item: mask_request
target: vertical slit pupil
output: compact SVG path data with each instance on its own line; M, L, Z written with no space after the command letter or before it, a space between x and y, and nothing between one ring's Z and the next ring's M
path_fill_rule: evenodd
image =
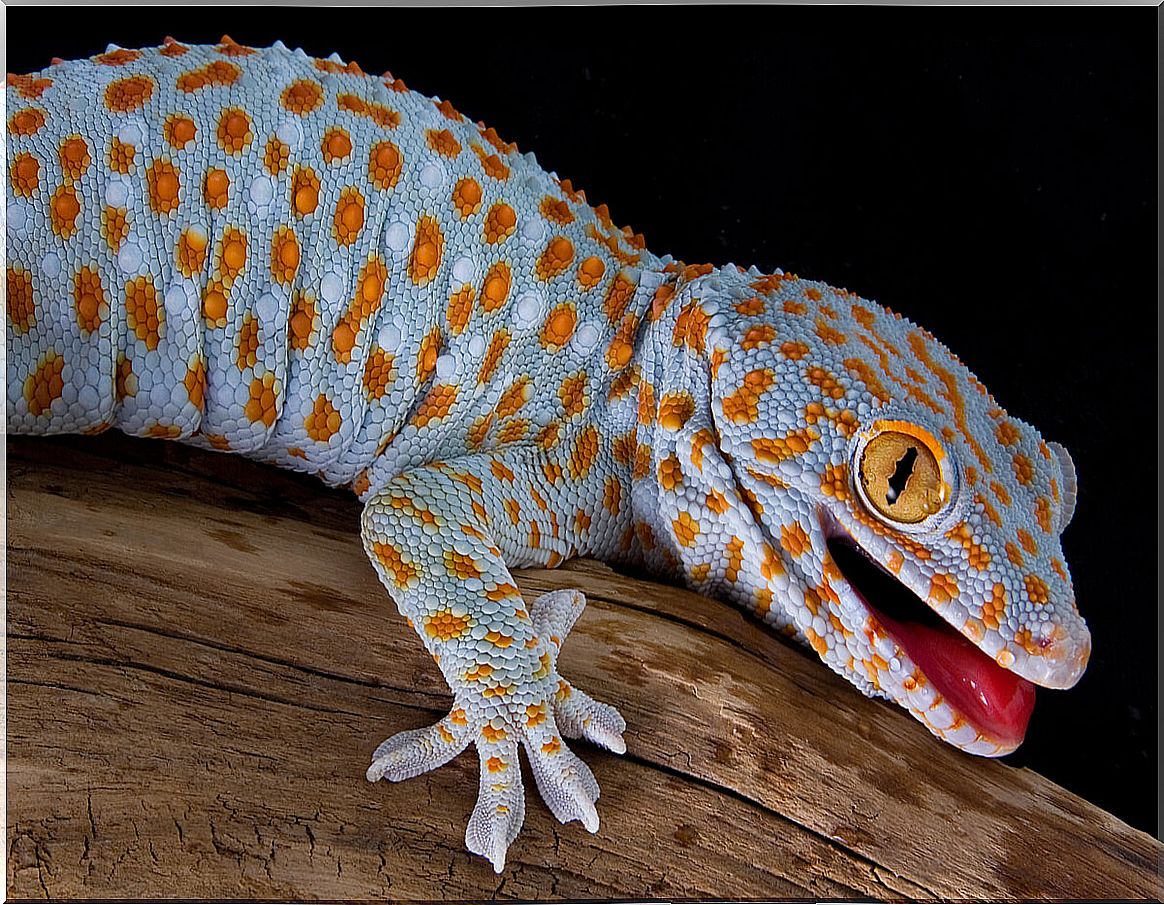
M895 469L894 474L890 477L886 494L887 503L891 505L896 502L904 490L913 471L914 464L918 455L917 449L911 446L897 463Z

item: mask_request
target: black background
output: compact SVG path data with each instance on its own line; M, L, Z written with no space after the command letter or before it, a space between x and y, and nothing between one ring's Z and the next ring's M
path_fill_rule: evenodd
M389 68L413 89L444 98L517 144L645 236L651 249L692 262L757 264L831 282L888 305L930 329L969 365L1007 409L1070 449L1080 474L1079 507L1063 541L1081 609L1093 630L1094 650L1089 671L1071 692L1041 692L1026 744L1006 761L1030 767L1157 836L1156 436L1157 432L1156 15L1154 9L983 9L680 7L442 10L263 8L8 8L8 70L23 73L46 67L51 57L75 58L102 52L109 41L126 47L156 46L167 33L187 43L217 42L224 27L238 42L263 47L277 38L319 57L335 51L373 73Z

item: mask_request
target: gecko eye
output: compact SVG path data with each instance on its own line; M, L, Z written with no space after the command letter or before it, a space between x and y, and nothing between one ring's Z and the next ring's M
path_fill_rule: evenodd
M875 434L863 445L858 454L858 485L862 498L876 513L889 522L910 525L919 523L942 510L950 498L950 485L944 478L940 462L945 457L941 446L925 431L913 425L896 424Z

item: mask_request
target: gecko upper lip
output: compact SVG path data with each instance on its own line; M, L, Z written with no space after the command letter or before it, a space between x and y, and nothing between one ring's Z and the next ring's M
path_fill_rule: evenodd
M833 515L822 508L820 520L830 554L853 592L947 702L981 733L1011 750L1022 742L1035 701L1035 685L998 664L957 631L863 549Z

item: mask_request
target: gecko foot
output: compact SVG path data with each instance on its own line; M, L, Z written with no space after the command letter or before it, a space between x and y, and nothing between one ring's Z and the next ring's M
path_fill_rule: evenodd
M615 708L596 701L557 675L556 660L562 643L584 606L584 596L578 591L557 591L540 597L530 609L542 650L540 674L534 674L533 695L481 698L469 686L454 690L455 704L448 716L429 727L403 731L386 740L375 751L366 778L402 781L445 764L473 742L479 752L479 796L467 826L465 841L469 850L488 859L499 874L503 869L508 849L524 822L525 800L518 753L519 742L525 750L540 794L555 817L564 824L577 819L592 834L600 827L596 806L600 788L591 770L563 743L563 737L584 738L620 754L627 750L622 735L626 724Z

